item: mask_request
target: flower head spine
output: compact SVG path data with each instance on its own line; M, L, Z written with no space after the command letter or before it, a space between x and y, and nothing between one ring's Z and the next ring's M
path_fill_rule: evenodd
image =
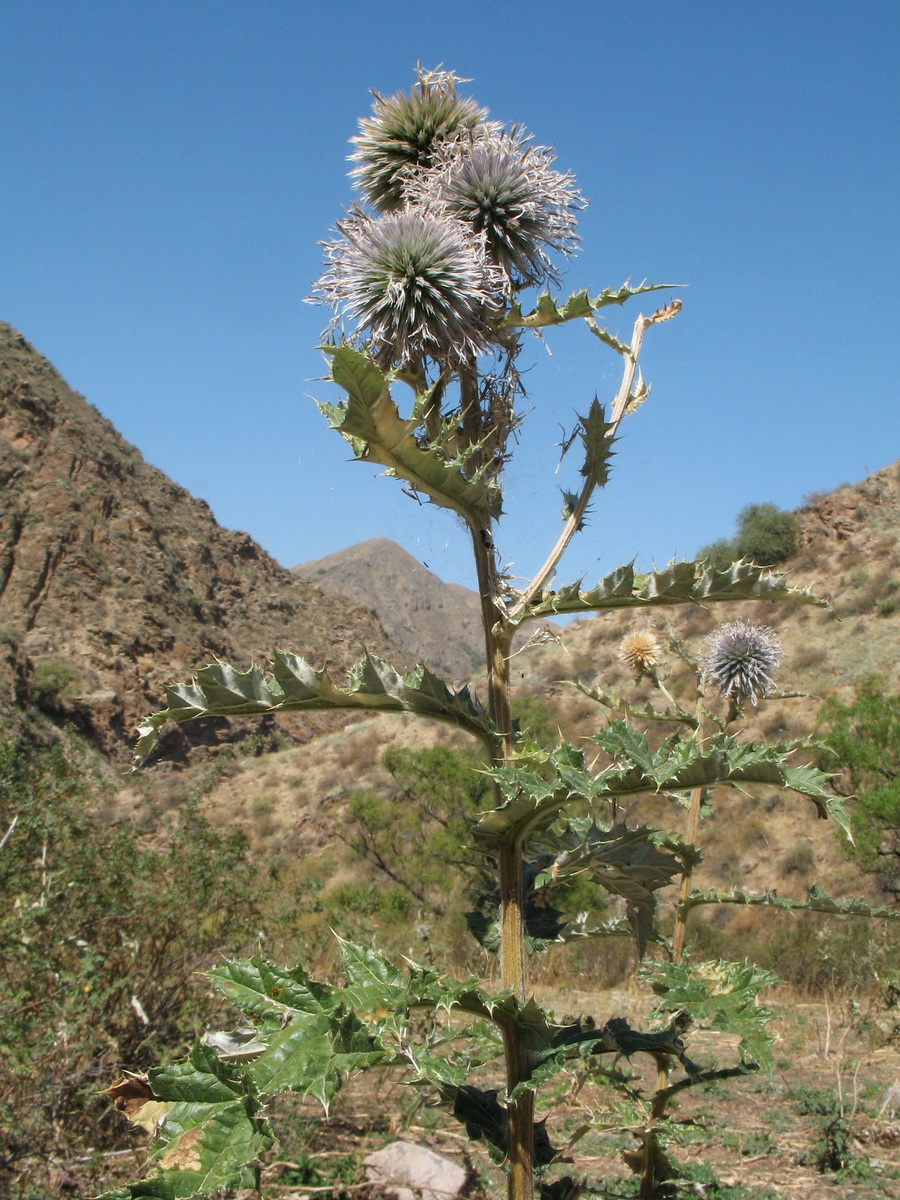
M585 205L570 176L553 169L554 158L545 147L529 145L529 137L519 130L486 132L479 140L460 141L446 146L433 170L416 178L409 192L415 202L438 207L470 227L483 240L488 255L515 288L560 281L550 253L572 256L578 244L576 211Z

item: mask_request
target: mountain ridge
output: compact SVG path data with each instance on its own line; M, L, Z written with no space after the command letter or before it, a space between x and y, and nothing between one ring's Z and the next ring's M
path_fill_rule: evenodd
M209 507L152 466L12 326L0 322L0 712L14 725L35 704L55 723L73 723L105 753L120 758L129 746L135 720L164 704L164 684L184 677L215 655L240 667L265 658L274 646L285 646L341 673L367 649L407 669L412 660L389 641L374 615L362 606L340 601L276 563L247 533L226 530L216 522ZM187 732L187 742L214 744L238 735L220 720ZM314 717L296 717L289 725L298 736L320 727ZM169 752L187 750L181 730L170 738Z
M391 640L407 648L414 657L458 682L484 667L484 643L480 621L481 611L478 593L457 584L445 583L400 546L386 538L373 538L293 567L293 574L318 584L327 591L350 597L375 612Z

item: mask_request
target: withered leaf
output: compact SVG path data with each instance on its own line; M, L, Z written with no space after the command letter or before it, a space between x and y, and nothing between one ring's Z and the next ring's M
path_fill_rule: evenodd
M143 1128L150 1134L156 1133L170 1105L155 1095L146 1075L125 1071L104 1092L133 1125Z

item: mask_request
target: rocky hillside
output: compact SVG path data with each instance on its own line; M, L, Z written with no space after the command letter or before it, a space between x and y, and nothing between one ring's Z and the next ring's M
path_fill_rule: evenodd
M295 574L320 586L328 592L350 597L369 608L377 615L390 639L437 671L460 682L484 666L484 645L480 619L480 603L476 593L460 585L446 584L394 542L378 537L293 568Z
M104 751L119 759L127 753L135 720L161 704L163 683L182 678L215 655L242 666L263 659L274 645L290 647L316 663L329 662L339 673L366 648L409 666L391 646L376 618L364 606L344 603L280 566L245 533L227 531L216 523L209 508L147 463L92 406L71 390L52 365L9 325L0 324L0 720L15 721L30 707L56 722L72 721ZM221 721L186 730L190 739L212 742L237 735ZM295 733L321 728L313 719L293 723ZM178 753L178 740L167 751Z

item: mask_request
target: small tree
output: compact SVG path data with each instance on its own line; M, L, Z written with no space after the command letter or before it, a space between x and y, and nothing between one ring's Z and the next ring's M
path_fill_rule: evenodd
M688 706L673 693L658 665L655 638L639 629L627 650L629 665L660 688L661 706L629 704L597 690L595 698L617 713L594 737L590 755L564 742L550 751L517 734L510 699L511 639L524 624L553 616L750 600L815 601L756 565L677 562L644 575L627 563L591 587L552 585L559 561L586 520L594 493L606 484L618 430L649 395L638 365L645 335L678 315L681 301L669 298L621 339L601 322L603 310L669 287L643 283L554 298L560 260L575 251L580 198L572 180L518 127L504 128L460 92L452 73L421 71L413 92L376 100L355 141L353 173L363 201L338 223L317 292L337 313L325 354L343 400L319 406L359 461L379 464L414 494L452 513L470 539L480 594L487 663L486 705L420 667L406 675L367 655L342 687L292 653L275 651L271 674L215 663L167 692L167 708L143 722L137 760L152 752L161 725L204 715L338 709L410 712L461 728L484 748L490 797L469 835L495 873L472 931L500 957L500 990L413 964L401 970L370 947L341 943L345 978L340 988L313 981L301 965L287 970L261 958L226 963L210 977L253 1021L252 1041L200 1045L182 1068L119 1081L111 1091L117 1102L158 1133L155 1179L115 1194L177 1196L258 1183L260 1154L272 1143L263 1108L267 1098L289 1089L328 1102L349 1072L377 1064L402 1066L505 1166L509 1200L532 1200L537 1175L546 1200L563 1200L583 1185L552 1173L558 1152L535 1113L536 1090L570 1066L619 1090L607 1119L635 1135L642 1197L654 1196L672 1169L662 1149L677 1128L666 1119L670 1099L686 1088L764 1067L772 1060L757 991L772 978L745 963L691 964L683 955L688 914L698 903L798 904L777 898L698 892L692 883L705 790L715 784L785 786L810 799L819 815L846 819L817 767L793 765L789 750L741 743L726 728L747 701L755 703L770 689L779 651L770 632L740 621L721 627L701 660L673 641L671 651L696 667L697 693ZM579 473L565 497L564 526L536 576L520 590L505 575L496 539L503 498L502 483L525 393L518 362L527 336L575 323L621 360L622 379L609 407L590 401L566 445L579 447ZM650 1029L640 1032L620 1018L558 1022L528 995L528 957L553 942L626 935L654 953L645 976L659 998ZM597 925L553 909L554 888L583 873L620 902L621 914ZM690 1024L738 1034L737 1059L725 1068L694 1064L687 1056L684 1035ZM628 823L623 816L630 797L669 796L677 817L688 807L687 835ZM458 1011L469 1021L463 1037L417 1036L408 1015L418 1008ZM657 895L680 878L671 939L657 921ZM656 1066L649 1093L627 1064L643 1054ZM500 1090L486 1086L481 1072L498 1051L505 1082ZM651 739L621 714L670 732ZM812 906L839 908L819 895Z
M747 558L761 565L773 565L784 561L796 551L799 522L795 513L781 510L773 504L750 504L738 514L738 529L735 541L735 548L738 556Z
M733 539L720 539L701 549L697 555L713 566L722 568L737 559L745 558L759 565L770 566L783 562L796 552L799 520L795 514L768 503L747 505L737 516L737 533Z

